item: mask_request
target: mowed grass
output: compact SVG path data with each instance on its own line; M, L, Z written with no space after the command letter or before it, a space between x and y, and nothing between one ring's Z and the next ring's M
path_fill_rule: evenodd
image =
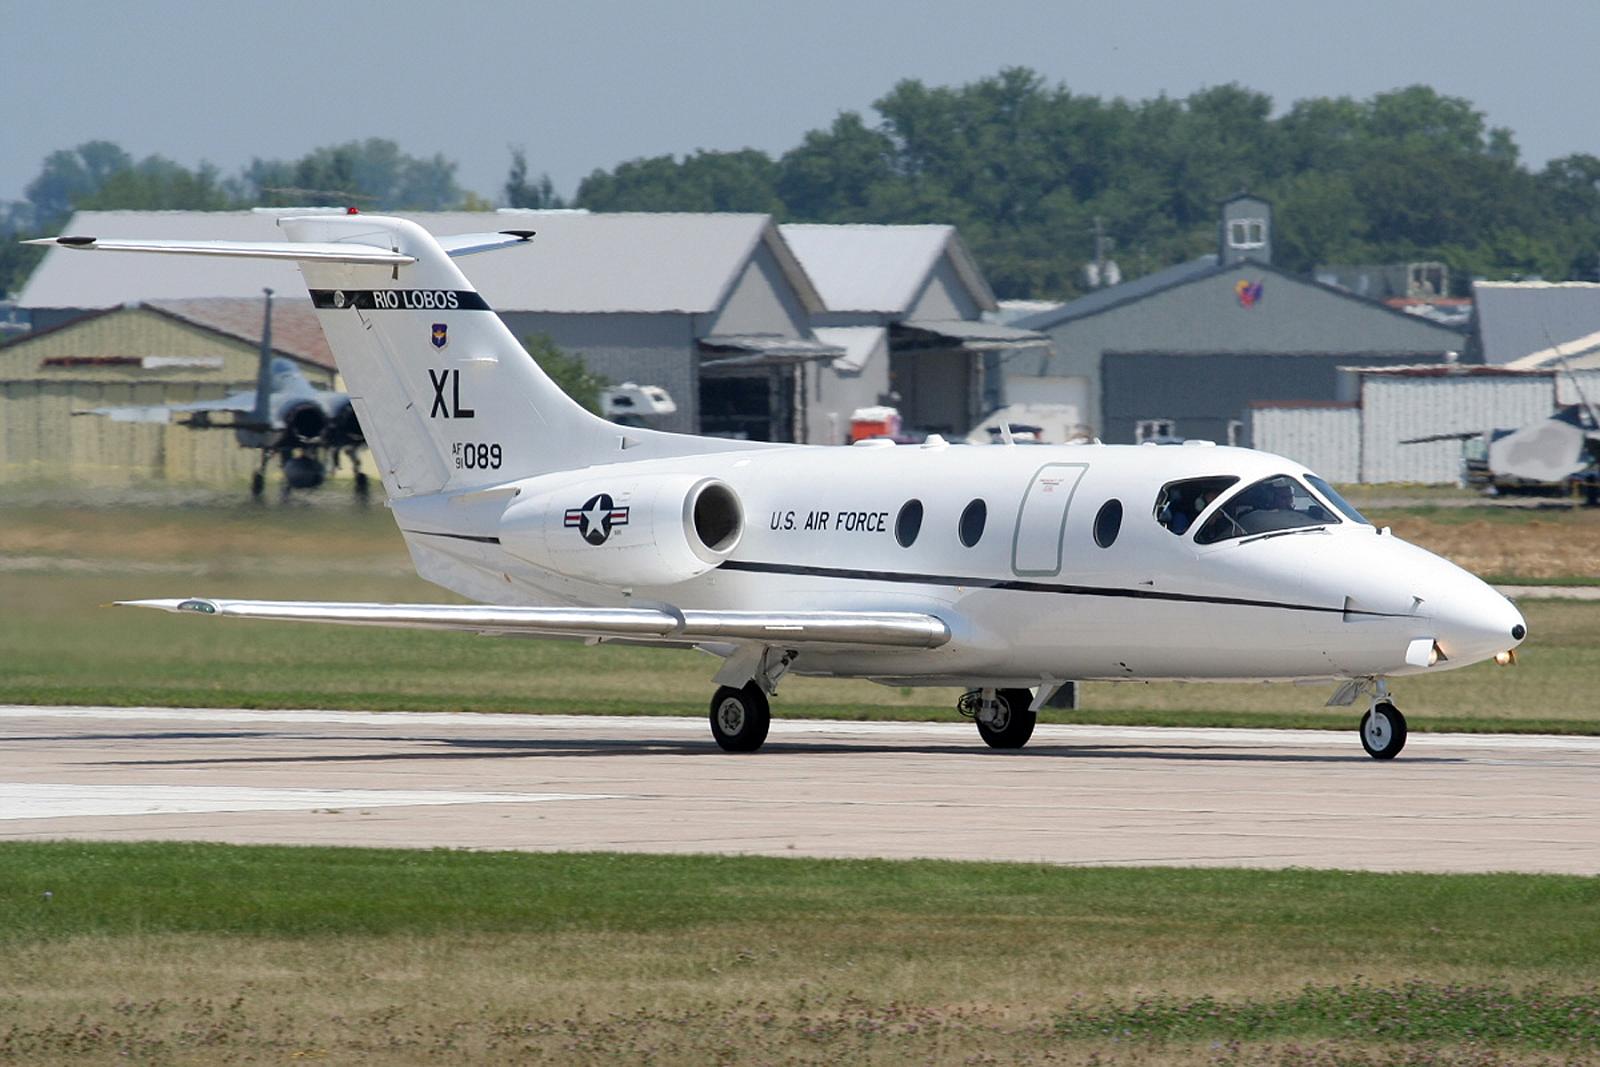
M395 630L198 620L103 606L116 599L182 595L392 601L449 601L457 598L416 578L387 510L320 500L310 505L170 508L33 506L0 510L0 698L17 703L671 714L704 714L717 661L697 652ZM1600 604L1534 600L1523 604L1532 635L1515 669L1484 665L1394 684L1413 729L1600 732L1600 658L1591 653L1600 638ZM1347 709L1323 709L1329 686L1097 683L1083 687L1080 710L1046 717L1111 723L1349 728L1355 716ZM954 689L887 689L866 682L789 677L774 708L782 716L927 719L954 718ZM1493 511L1496 537L1467 536L1466 542L1492 541L1538 570L1549 546L1539 518L1514 522ZM1557 515L1580 545L1600 544L1600 526L1582 511ZM1448 508L1448 519L1409 534L1422 544L1449 539L1465 529Z
M1581 1062L1600 1053L1600 880L1570 877L1389 875L1302 871L1071 869L1008 864L231 847L208 844L0 844L0 1062L216 1062L252 1059L598 1063L835 1062L1402 1063Z

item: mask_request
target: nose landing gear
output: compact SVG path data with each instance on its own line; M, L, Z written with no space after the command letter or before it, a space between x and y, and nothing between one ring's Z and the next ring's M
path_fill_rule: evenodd
M1407 727L1405 717L1387 697L1376 697L1361 720L1360 733L1362 744L1369 756L1382 760L1393 759L1404 748L1407 738Z
M1362 745L1370 757L1382 760L1394 759L1404 747L1407 739L1407 726L1405 718L1390 699L1386 679L1368 677L1349 680L1342 684L1326 704L1330 707L1350 706L1364 693L1371 693L1369 709L1362 717L1359 730Z

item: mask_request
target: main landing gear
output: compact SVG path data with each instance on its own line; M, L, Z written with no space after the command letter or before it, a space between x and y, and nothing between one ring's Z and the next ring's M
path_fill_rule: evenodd
M723 750L731 752L754 752L764 743L769 731L771 718L769 701L766 694L754 680L739 688L724 686L717 689L710 703L710 723L714 740Z
M957 705L958 712L974 721L982 738L990 747L998 749L1020 749L1030 739L1036 724L1036 713L1030 710L1034 695L1026 688L1004 688L971 690L962 695Z
M754 649L730 658L716 679L723 683L711 698L708 717L713 739L722 750L735 753L755 752L764 744L771 726L770 694L775 693L778 682L798 654L794 650ZM958 701L957 711L974 721L984 742L993 749L1018 750L1028 742L1035 728L1034 694L1028 688L986 688L967 691ZM1047 686L1040 698L1047 701L1062 688L1059 684ZM742 685L730 684L746 677Z

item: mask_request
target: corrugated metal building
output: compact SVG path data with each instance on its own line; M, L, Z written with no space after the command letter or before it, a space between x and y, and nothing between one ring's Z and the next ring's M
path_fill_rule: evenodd
M1257 448L1293 459L1334 482L1348 483L1361 481L1361 412L1357 403L1323 402L1288 403L1259 402L1251 407L1249 415L1249 433Z
M1480 433L1491 429L1520 427L1550 416L1556 405L1556 375L1545 371L1522 371L1499 367L1430 365L1411 367L1344 367L1348 392L1359 400L1343 405L1311 406L1264 403L1251 409L1252 430L1257 448L1293 458L1332 480L1342 482L1457 484L1463 475L1463 449L1458 439L1406 444L1402 441L1439 434Z
M993 293L954 227L945 225L906 226L786 224L779 229L821 294L825 310L811 317L818 337L845 347L847 355L818 370L808 404L811 442L842 442L847 436L850 411L894 398L907 427L950 435L964 434L982 416L1000 405L1000 354L1049 344L1046 338L1034 332L983 321L983 316L998 309Z
M1406 445L1398 442L1423 436L1519 427L1549 416L1555 407L1554 376L1538 372L1508 372L1499 368L1477 367L1360 369L1362 481L1379 483L1398 482L1447 484L1459 481L1462 474L1462 447L1459 441L1440 441Z
M258 299L157 301L90 314L51 329L39 330L0 348L0 481L67 481L82 485L123 486L151 480L210 485L246 484L260 455L237 445L231 431L194 431L177 425L118 422L104 417L75 417L73 412L110 405L158 405L215 398L256 387L263 302ZM274 303L273 328L274 354L296 361L309 381L326 388L335 387L336 376L326 343L309 305Z
M1258 401L1337 401L1340 365L1445 362L1466 347L1467 334L1271 266L1272 220L1268 202L1242 194L1222 204L1218 253L1095 293L1015 324L1045 333L1053 342L1053 354L1045 359L1018 358L1008 366L1007 396L1018 400L1043 381L1061 398L1081 397L1087 422L1104 440L1125 443L1168 434L1249 445L1247 422L1251 404Z

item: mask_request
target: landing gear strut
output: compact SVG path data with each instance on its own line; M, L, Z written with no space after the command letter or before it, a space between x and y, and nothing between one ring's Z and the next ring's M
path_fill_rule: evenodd
M990 747L1000 749L1020 749L1029 740L1036 724L1036 713L1029 710L1032 703L1032 693L1024 688L970 690L958 702L957 708L960 713L974 720L981 737Z

